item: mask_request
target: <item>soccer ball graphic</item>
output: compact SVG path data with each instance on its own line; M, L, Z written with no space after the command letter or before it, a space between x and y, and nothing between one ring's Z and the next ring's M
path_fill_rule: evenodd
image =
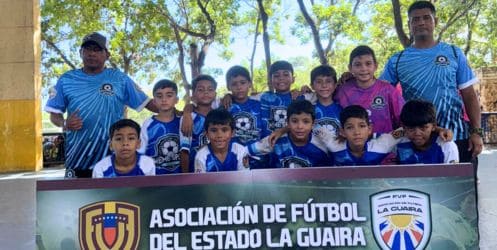
M168 161L177 160L179 151L179 146L177 142L173 140L170 140L163 143L161 150L164 157L165 161Z
M236 120L236 128L240 130L246 131L250 129L251 128L251 124L249 118L247 117L241 117L237 119Z
M275 126L278 128L284 127L286 125L287 111L283 109L279 109L274 112L274 116Z

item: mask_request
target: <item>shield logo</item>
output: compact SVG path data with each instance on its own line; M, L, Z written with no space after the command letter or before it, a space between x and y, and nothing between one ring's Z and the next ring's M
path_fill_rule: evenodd
M140 233L140 208L133 204L116 201L105 201L91 204L79 209L79 237L81 249L137 249L139 243Z
M396 189L377 193L370 196L371 208L371 217L372 229L375 240L380 248L384 250L415 250L424 249L428 243L431 235L431 213L430 198L428 194L418 191L403 189Z

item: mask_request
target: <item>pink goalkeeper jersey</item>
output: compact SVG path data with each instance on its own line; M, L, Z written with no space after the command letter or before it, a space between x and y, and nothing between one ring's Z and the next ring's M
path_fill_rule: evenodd
M355 80L346 82L345 84L339 86L335 97L338 103L344 108L351 105L359 105L363 107L368 111L373 128L373 133L387 133L400 126L400 114L404 101L400 93L391 84L377 79L371 87L365 89L358 87Z

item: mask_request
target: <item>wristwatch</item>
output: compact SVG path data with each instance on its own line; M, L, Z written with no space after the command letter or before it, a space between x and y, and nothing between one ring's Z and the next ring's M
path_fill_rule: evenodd
M481 137L483 137L483 128L470 128L469 131L470 135L476 134L480 136Z

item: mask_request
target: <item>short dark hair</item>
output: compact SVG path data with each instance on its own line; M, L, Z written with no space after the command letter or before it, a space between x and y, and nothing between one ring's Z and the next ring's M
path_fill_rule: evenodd
M178 89L177 84L170 80L166 79L162 79L155 83L155 84L153 88L153 93L154 95L156 91L160 89L169 88L173 89L173 90L176 94L178 93Z
M219 109L214 109L209 112L206 117L204 124L204 130L207 131L209 126L212 125L229 125L233 131L234 129L234 120L230 112L223 108L217 108Z
M295 100L290 103L290 104L287 109L287 120L289 120L292 115L296 114L296 115L304 113L306 114L310 114L312 118L313 122L315 119L315 108L312 104L312 103L306 100Z
M311 85L312 85L317 77L320 76L332 77L332 78L336 84L337 82L337 74L334 68L328 65L322 65L315 67L311 72L310 76L311 80Z
M292 64L287 61L281 60L279 61L277 61L271 64L269 74L269 76L272 76L276 71L281 70L286 70L291 72L293 76L294 70Z
M371 55L375 64L377 64L377 62L375 54L373 49L368 46L364 45L360 45L353 49L351 53L350 52L349 62L349 66L351 66L354 58L365 55Z
M239 76L245 77L247 81L251 82L251 79L249 71L244 67L237 65L230 67L226 74L226 84L229 85L230 79Z
M410 127L415 127L422 126L426 124L431 123L436 124L436 110L434 105L430 102L422 100L417 99L411 100L405 103L401 111L400 118L403 126Z
M366 109L359 105L350 105L343 109L340 113L340 121L342 128L343 128L346 122L349 118L356 118L363 119L367 122L368 126L370 124L369 117L368 113Z
M434 5L431 2L427 1L416 1L410 5L408 9L408 18L414 10L423 9L430 9L430 10L434 16L436 14L436 10Z
M212 76L208 75L203 74L199 75L192 80L192 89L194 92L197 86L198 82L203 80L210 81L214 88L215 90L217 87L217 83L215 79Z
M140 125L133 120L129 119L122 119L120 120L119 120L113 124L111 126L109 130L109 135L111 139L116 131L125 127L130 127L136 130L139 139L141 128L140 130Z

